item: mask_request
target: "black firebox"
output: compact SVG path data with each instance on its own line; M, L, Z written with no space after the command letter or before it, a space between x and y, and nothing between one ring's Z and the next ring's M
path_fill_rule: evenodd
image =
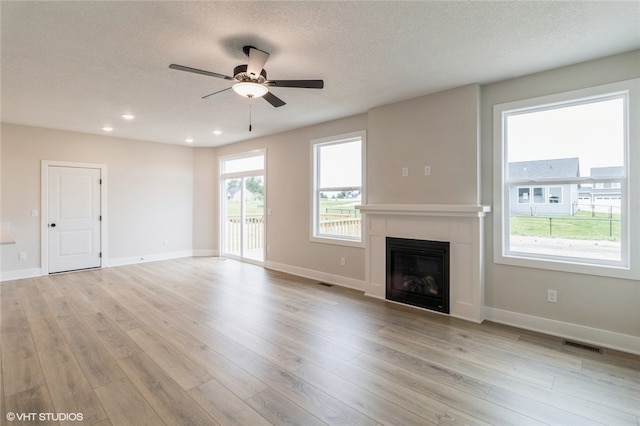
M408 304L444 313L449 313L449 242L432 241L386 237L386 299Z

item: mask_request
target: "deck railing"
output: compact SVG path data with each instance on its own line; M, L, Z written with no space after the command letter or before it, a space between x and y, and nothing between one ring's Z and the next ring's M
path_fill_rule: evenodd
M361 235L361 219L352 217L337 218L334 216L330 218L322 217L319 230L321 234L330 235L334 235L357 236ZM245 250L263 249L264 245L264 215L253 215L245 217ZM242 245L242 219L238 216L228 216L226 222L225 230L226 240L226 253L239 253Z
M245 250L263 249L264 245L264 215L245 216ZM225 232L226 238L226 253L239 253L242 246L242 221L240 217L236 216L227 217Z
M342 218L335 218L327 219L321 217L319 227L319 233L326 235L336 235L357 237L361 235L361 218L348 217Z

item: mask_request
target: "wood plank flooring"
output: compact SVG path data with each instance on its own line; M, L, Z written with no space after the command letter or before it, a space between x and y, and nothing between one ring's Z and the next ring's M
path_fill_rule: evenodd
M491 323L475 324L366 297L357 291L321 285L312 281L221 258L188 258L6 282L0 285L0 382L1 424L128 425L432 425L640 425L640 357L607 350L600 354L562 345L560 339ZM12 414L52 413L47 419L11 420ZM58 414L80 414L83 421L62 417Z

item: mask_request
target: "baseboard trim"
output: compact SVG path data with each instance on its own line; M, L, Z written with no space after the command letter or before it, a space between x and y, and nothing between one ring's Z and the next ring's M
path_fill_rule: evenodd
M294 266L270 261L265 261L264 266L265 268L298 276L326 283L357 290L364 291L365 285L364 281L314 270Z
M181 251L165 253L142 255L124 258L106 259L103 263L103 267L112 267L123 266L142 263L183 258L194 256L193 251L189 250Z
M201 249L197 249L199 250L193 250L192 255L194 257L218 257L219 255L219 251L217 250Z
M502 324L573 340L624 352L640 355L640 337L618 333L610 331L539 317L489 307L485 307L485 320L491 321Z
M24 269L16 270L12 271L0 272L0 282L8 281L25 279L37 277L42 276L42 268L30 268L28 269Z

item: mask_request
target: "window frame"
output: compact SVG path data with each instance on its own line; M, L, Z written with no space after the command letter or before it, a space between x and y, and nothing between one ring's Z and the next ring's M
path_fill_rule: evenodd
M631 159L637 159L640 152L639 140L640 132L640 123L632 117L640 117L640 78L555 94L494 105L493 110L494 186L494 215L493 219L494 231L494 262L500 264L628 279L640 279L640 266L630 260L640 255L640 193L640 172L630 169ZM505 138L506 130L506 116L517 112L542 110L593 102L624 96L625 141L624 152L625 177L612 179L588 178L554 179L527 181L508 180L508 156ZM513 251L509 250L510 226L510 187L543 186L552 187L561 186L567 183L593 183L611 181L621 182L621 261L611 261Z
M310 241L315 242L349 246L356 247L365 247L365 241L364 222L361 217L361 234L359 238L354 238L343 236L328 234L322 234L318 232L319 218L319 193L322 192L339 190L344 191L357 189L357 187L336 187L322 188L318 187L320 179L320 172L318 152L318 147L351 142L360 138L361 148L361 186L359 187L361 204L366 205L366 131L363 130L339 135L310 140L311 184L311 214Z

